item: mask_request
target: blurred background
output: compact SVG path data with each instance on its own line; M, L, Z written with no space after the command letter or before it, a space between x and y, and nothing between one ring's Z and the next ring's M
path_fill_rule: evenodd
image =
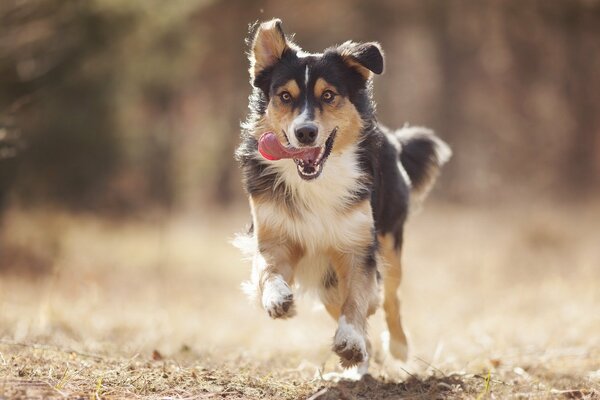
M432 127L455 148L455 157L445 170L435 198L453 202L476 203L543 198L574 200L597 193L600 173L600 2L591 0L521 1L374 1L289 2L285 1L143 1L94 0L61 2L50 0L3 1L0 8L0 190L3 206L52 204L69 209L137 213L149 207L176 210L208 206L223 209L245 202L232 154L238 140L239 124L244 119L249 91L245 40L250 23L278 16L284 20L284 28L309 52L351 39L359 41L378 40L386 53L386 72L375 81L380 121L395 128L407 122Z
M422 214L410 222L407 244L406 308L409 328L417 332L416 343L432 357L440 336L456 348L436 361L466 360L465 346L476 346L475 352L497 346L518 347L527 342L598 345L599 317L595 317L600 298L593 282L599 278L600 159L600 0L467 1L259 0L1 0L0 5L0 338L32 340L101 351L108 342L143 349L177 350L181 346L234 346L238 343L272 345L273 324L298 341L290 348L303 349L302 325L271 323L260 312L254 313L237 288L250 270L227 241L249 221L247 203L233 156L250 91L246 40L250 24L278 16L303 49L314 52L347 40L380 42L386 54L386 71L374 81L380 121L393 128L408 123L432 127L455 150ZM326 355L332 323L316 341ZM515 315L514 324L507 324L502 316ZM527 333L510 327L529 325ZM219 321L209 333L202 327ZM440 325L431 323L432 312Z

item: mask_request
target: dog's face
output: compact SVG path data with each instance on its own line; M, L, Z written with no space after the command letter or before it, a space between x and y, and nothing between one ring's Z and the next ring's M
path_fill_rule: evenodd
M365 111L372 109L367 103L371 101L366 90L372 73L380 74L383 69L383 57L379 45L375 43L362 44L347 42L337 47L327 49L322 54L308 54L301 51L297 46L286 39L278 19L260 24L253 41L250 56L250 66L251 83L262 92L267 105L254 133L257 139L265 132L274 132L284 146L296 148L317 147L321 150L315 160L295 159L300 177L306 180L317 178L323 169L326 159L332 152L340 153L359 140Z

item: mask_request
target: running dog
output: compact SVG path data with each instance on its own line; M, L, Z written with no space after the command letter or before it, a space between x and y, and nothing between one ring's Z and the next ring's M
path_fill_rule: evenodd
M251 280L244 285L247 292L254 294L270 317L283 319L295 315L294 289L315 291L328 312L339 323L333 339L333 351L339 355L342 367L358 366L365 372L371 347L367 338L367 318L377 310L383 290L383 306L389 331L389 350L394 357L405 360L407 356L407 339L401 321L398 291L401 280L400 254L403 241L403 229L410 204L422 199L432 187L441 167L451 156L450 148L431 131L425 128L407 127L395 131L387 129L377 121L372 93L372 76L383 72L384 60L380 44L347 42L315 54L304 52L283 33L281 20L275 19L258 25L250 45L250 82L253 88L249 103L249 116L242 126L241 143L235 154L242 167L244 187L249 197L252 219L248 240L253 261Z

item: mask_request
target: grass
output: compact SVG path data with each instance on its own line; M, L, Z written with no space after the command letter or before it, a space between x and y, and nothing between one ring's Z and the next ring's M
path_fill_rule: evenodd
M385 327L380 312L372 318L370 332L376 348L370 375L359 381L325 382L322 375L339 370L335 356L328 349L336 326L310 298L299 299L299 316L289 321L272 321L245 299L238 286L249 274L249 267L227 241L248 221L244 212L212 213L205 215L152 215L136 219L116 220L49 210L11 210L4 221L0 267L0 398L68 398L353 399L383 399L600 398L600 251L600 236L594 222L600 220L600 209L595 205L538 205L534 208L504 205L492 210L438 204L413 217L408 227L404 259L403 318L411 334L412 354L408 363L398 363L386 356L377 337Z

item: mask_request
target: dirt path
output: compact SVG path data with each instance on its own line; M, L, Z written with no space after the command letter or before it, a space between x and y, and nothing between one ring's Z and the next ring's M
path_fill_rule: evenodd
M370 333L377 348L370 376L359 382L326 383L320 376L337 370L337 361L328 349L336 326L309 298L300 299L299 316L289 321L271 321L261 310L251 307L238 288L249 268L227 241L247 220L242 212L231 215L158 217L136 222L109 221L54 212L12 212L5 222L10 235L0 265L0 398L62 398L66 397L280 399L486 398L600 398L600 235L593 221L600 221L599 207L517 209L504 207L490 211L437 205L414 217L409 225L404 262L403 315L411 335L412 355L408 364L397 364L383 353L378 338L384 324L379 313L372 319Z

